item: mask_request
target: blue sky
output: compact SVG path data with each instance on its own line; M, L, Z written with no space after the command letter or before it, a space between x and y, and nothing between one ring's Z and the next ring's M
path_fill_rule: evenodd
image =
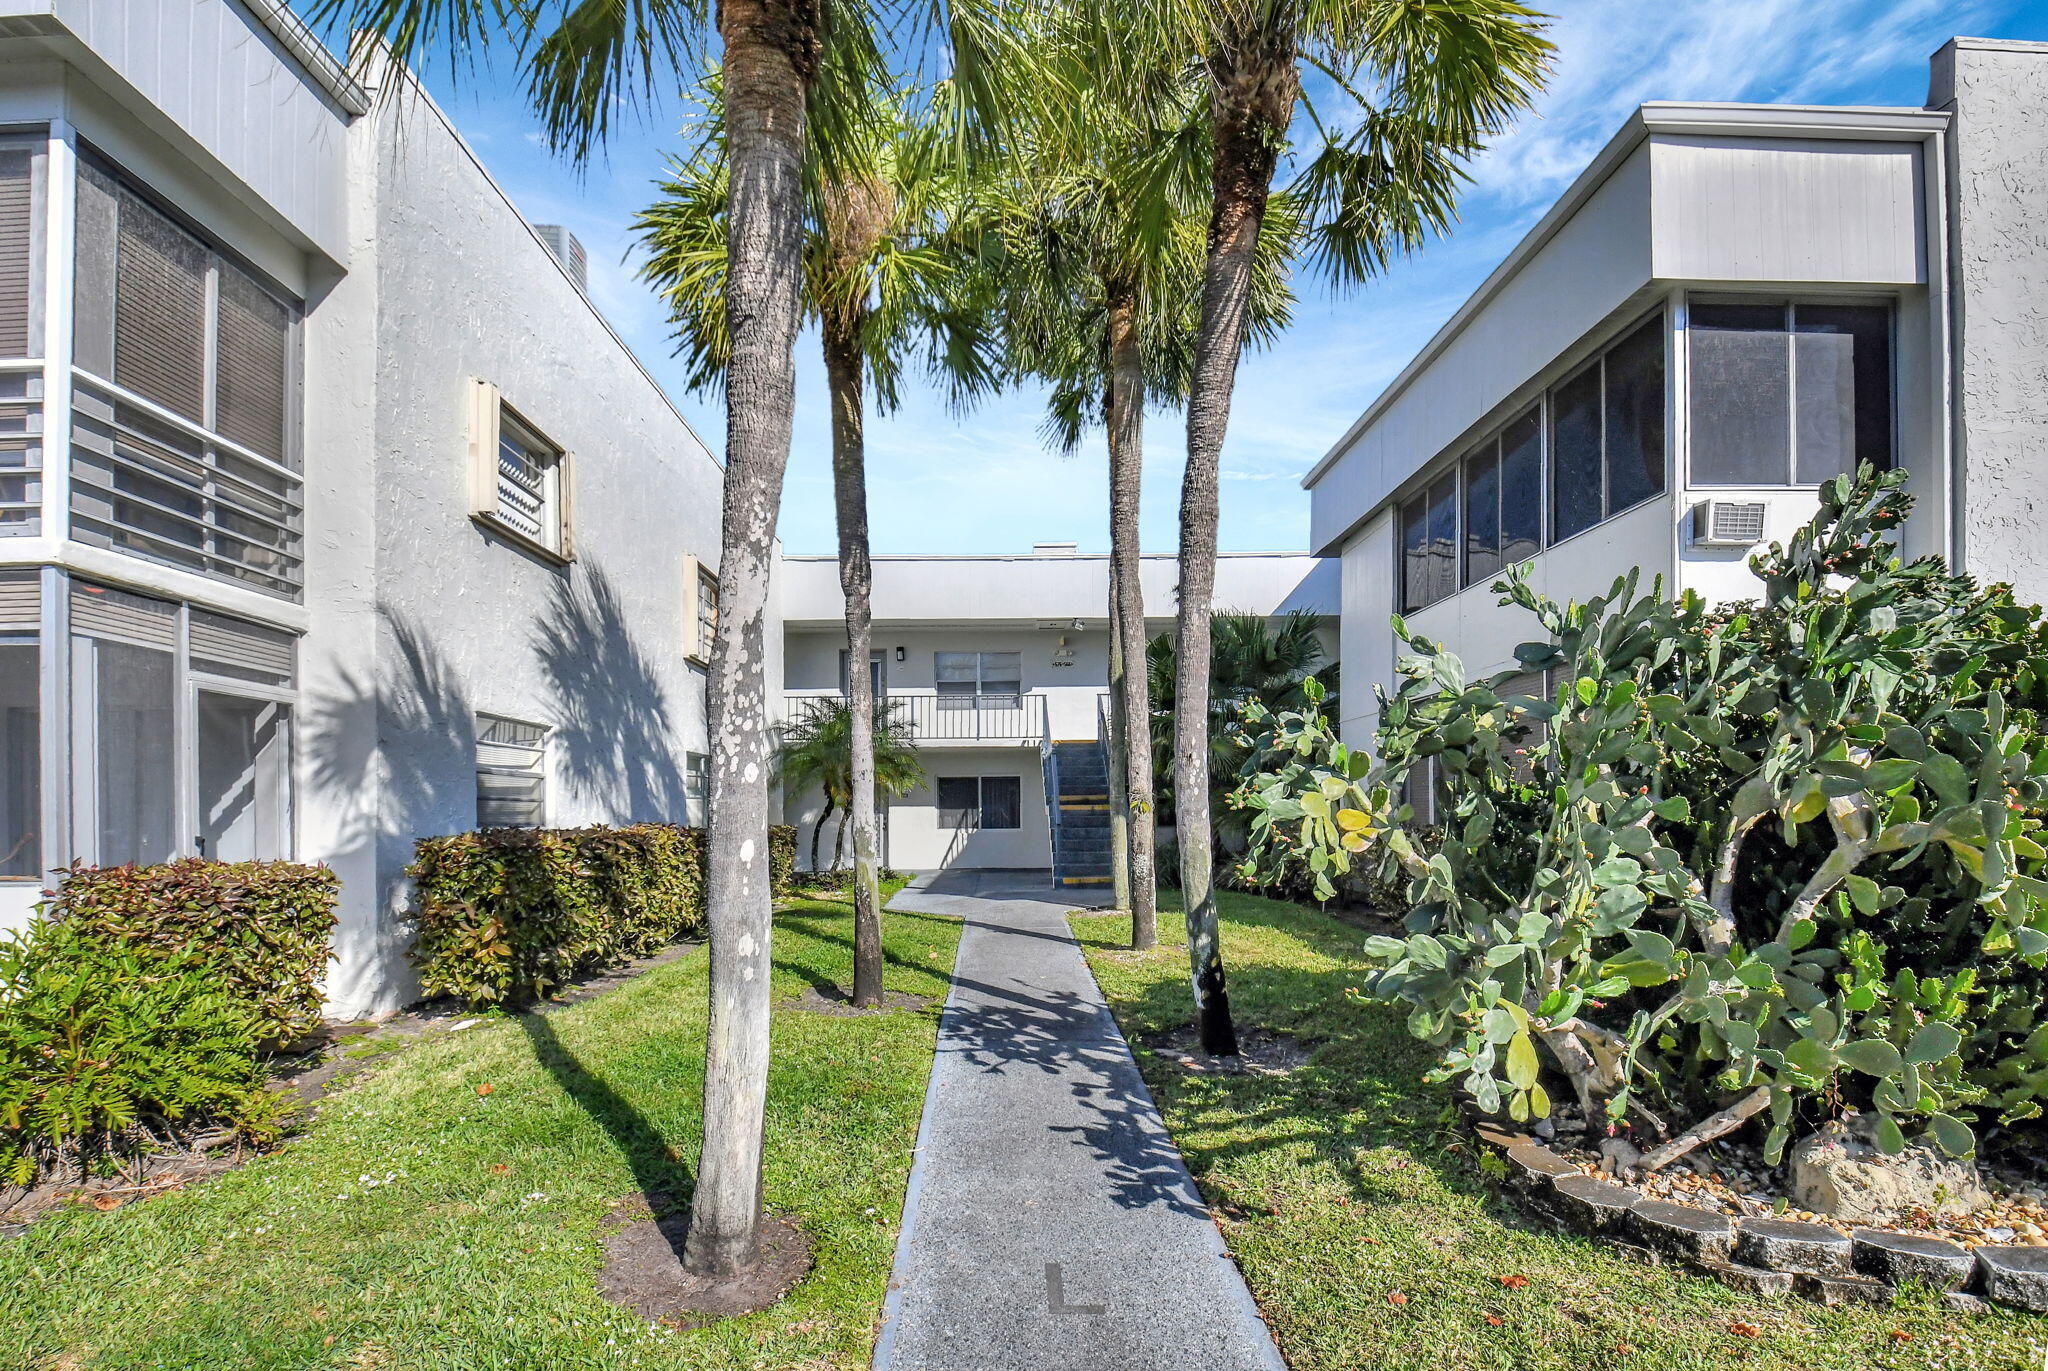
M1239 551L1304 547L1309 500L1297 481L1486 275L1639 103L1655 99L1918 105L1926 98L1927 58L1951 34L2048 40L2048 7L2024 0L1550 0L1557 64L1540 106L1475 164L1459 227L1370 285L1339 298L1302 278L1295 327L1275 346L1243 363L1223 465L1221 546ZM869 418L868 457L873 544L878 553L1015 552L1037 541L1071 540L1096 551L1107 547L1106 473L1099 441L1069 458L1046 450L1040 440L1041 396L1020 392L956 418L934 392L910 389L900 411ZM714 452L724 442L720 399L683 393L658 300L634 276L629 220L647 202L664 153L678 149L681 106L652 109L622 124L605 155L580 171L548 155L516 85L505 68L450 79L444 68L429 72L429 85L530 220L568 224L589 250L592 296L670 392ZM814 336L800 341L797 423L780 527L789 552L834 550L825 388ZM1183 429L1179 414L1158 412L1149 419L1142 533L1150 551L1174 547Z

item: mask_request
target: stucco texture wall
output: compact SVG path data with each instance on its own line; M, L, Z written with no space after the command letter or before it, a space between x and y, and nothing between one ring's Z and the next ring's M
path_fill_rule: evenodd
M1930 104L1951 109L1952 261L1958 322L1956 399L1961 439L1961 559L1966 569L1986 580L2010 581L2026 603L2048 602L2048 411L2048 45L1959 40L1937 56Z
M338 1009L390 1008L411 991L402 961L405 868L417 838L475 826L475 716L483 711L549 726L548 823L694 819L683 795L684 752L706 749L702 675L684 662L684 554L717 564L720 472L717 465L437 113L420 101L385 104L357 128L357 192L373 200L359 271L374 273L374 601L357 607L375 642L374 666L338 669L317 709L334 727L307 729L308 744L339 767L355 767L357 714L367 706L375 718L374 804L353 842L374 848L375 892L350 891L339 940L352 954L331 994ZM466 397L474 377L488 381L550 440L574 455L574 563L561 568L489 533L469 518ZM351 778L337 770L323 787L331 799Z

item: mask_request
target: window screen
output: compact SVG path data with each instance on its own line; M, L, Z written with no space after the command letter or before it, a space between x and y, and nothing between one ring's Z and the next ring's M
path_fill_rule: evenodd
M287 428L291 318L289 309L243 272L223 263L219 270L216 415L215 428L223 436L281 464L288 462Z
M1601 431L1602 411L1600 365L1596 362L1551 392L1552 523L1554 540L1561 541L1594 526L1603 516Z
M490 715L479 715L477 749L477 819L479 828L506 827L540 827L545 821L545 751L547 730L544 726Z
M1534 556L1541 549L1543 532L1542 427L1540 406L1534 406L1509 424L1501 439L1500 482L1501 525L1501 564L1512 565Z
M1868 463L1881 471L1893 465L1893 398L1889 307L1880 306L1695 301L1689 308L1691 479L1701 485L1815 484Z
M0 357L29 357L41 354L32 329L35 271L34 154L26 148L0 148Z
M1431 485L1429 492L1429 547L1431 600L1443 598L1455 592L1457 585L1457 527L1458 519L1457 474L1454 468Z
M1609 518L1664 490L1666 397L1664 324L1661 314L1635 330L1604 355L1604 434L1606 485L1605 514Z
M1465 495L1465 524L1464 583L1468 585L1484 583L1496 575L1501 567L1500 493L1498 443L1497 438L1466 459L1464 471Z
M1402 586L1402 604L1404 612L1411 612L1428 603L1427 514L1427 494L1419 495L1403 505L1401 515L1400 571Z
M1021 652L980 652L942 651L934 653L934 677L940 708L972 708L978 705L993 708L1017 708L1021 694Z
M194 422L205 423L205 370L208 254L204 247L125 189L120 192L114 289L114 382Z
M943 829L968 830L978 826L980 805L980 780L976 777L941 777L936 780L936 792L939 826Z
M1013 776L981 777L981 827L988 829L1019 829L1021 820L1021 778Z
M36 879L42 874L41 832L40 653L36 641L0 638L0 879Z

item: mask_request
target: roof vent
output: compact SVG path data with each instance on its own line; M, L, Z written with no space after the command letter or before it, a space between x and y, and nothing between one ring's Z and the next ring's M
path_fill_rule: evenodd
M1709 499L1696 506L1693 513L1692 545L1706 547L1750 547L1764 540L1767 505L1764 501Z
M1076 554L1078 547L1077 542L1069 541L1059 542L1038 542L1033 544L1033 554L1051 556Z
M533 229L548 249L566 269L579 290L588 293L587 254L579 239L564 226L552 224L533 224Z

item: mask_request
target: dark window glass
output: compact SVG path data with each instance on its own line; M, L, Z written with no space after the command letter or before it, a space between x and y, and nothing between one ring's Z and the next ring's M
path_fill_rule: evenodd
M1502 437L1500 470L1501 564L1511 565L1534 556L1542 546L1543 509L1540 407L1534 407L1509 424Z
M35 879L42 874L40 765L40 650L35 642L0 642L0 763L0 860L0 877Z
M1501 566L1500 545L1500 487L1497 442L1490 442L1465 462L1465 551L1464 584L1484 584L1497 574Z
M1431 602L1456 592L1457 584L1457 479L1454 471L1437 480L1429 489L1429 548L1430 572L1428 578Z
M936 782L936 793L939 812L939 826L943 829L962 830L976 828L979 817L979 779L974 777L939 777Z
M1755 306L1694 306L1690 317L1690 456L1692 481L1701 484L1783 484L1789 479L1791 442L1789 340L1783 329L1781 309L1775 312L1780 322L1769 328L1741 328L1719 322L1743 319L1763 309Z
M1665 381L1663 321L1660 315L1638 328L1605 355L1605 440L1607 481L1606 510L1609 517L1661 492L1664 487L1665 452Z
M1400 574L1402 585L1401 599L1404 613L1415 610L1427 602L1426 572L1427 568L1427 502L1425 496L1418 496L1403 506L1401 516Z
M1736 331L1784 331L1787 312L1780 302L1760 303L1691 303L1688 313L1690 326L1696 329Z
M1881 471L1893 465L1893 434L1890 310L1880 306L1829 306L1801 304L1795 310L1796 393L1799 412L1797 481L1814 484L1866 462Z
M1012 776L992 776L981 778L981 803L980 826L986 829L1019 829L1021 822L1021 778Z
M1600 366L1596 363L1556 388L1551 395L1552 503L1554 540L1561 541L1595 525L1602 517L1601 399Z

